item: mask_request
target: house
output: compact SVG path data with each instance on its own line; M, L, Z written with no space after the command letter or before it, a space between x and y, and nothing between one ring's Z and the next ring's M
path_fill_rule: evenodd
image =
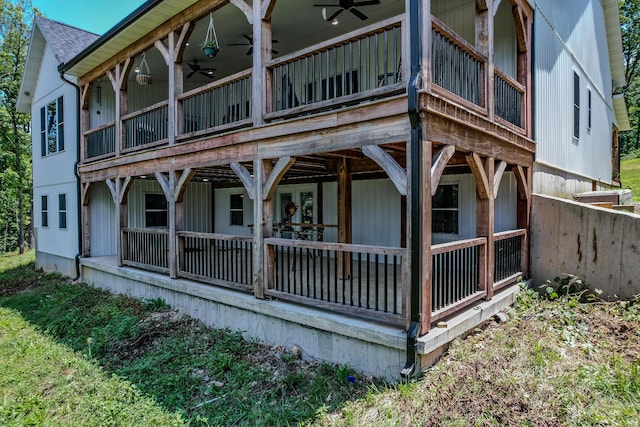
M78 275L97 286L148 298L158 297L211 324L240 330L265 342L299 346L306 356L343 363L373 374L392 378L419 370L449 341L513 302L520 278L528 276L528 225L535 170L542 170L541 184L573 179L567 173L593 178L597 172L566 168L552 156L539 163L535 137L556 114L573 114L576 99L582 127L587 114L584 93L591 93L588 111L600 120L591 137L580 140L575 152L601 146L610 159L617 109L611 97L610 76L617 71L615 32L606 46L601 40L618 10L614 1L575 1L585 7L567 8L555 3L519 0L339 1L339 6L295 0L168 1L149 0L109 31L54 69L52 61L24 75L27 85L65 75L65 100L76 90L79 102L73 111L79 116L78 227L72 200L67 200L66 220L79 234ZM602 49L601 56L583 64L569 41L554 51L558 59L567 51L573 67L559 69L547 57L546 68L533 64L539 26L588 9L571 21ZM72 269L75 254L45 246L46 230L55 233L55 245L75 247L75 236L36 220L39 266L49 259L66 259L65 271ZM74 172L75 156L61 162L37 150L39 136L34 132L34 157L43 176L34 176L35 194L52 197L58 190L47 186L57 169ZM565 103L533 86L546 72L573 83L573 68L580 78L580 97ZM51 96L27 97L20 104L31 107L35 129L41 128L38 112ZM62 210L37 197L34 211L43 216ZM206 54L199 45L216 40L220 49ZM611 176L598 175L600 185L613 185ZM29 61L44 55L32 52ZM545 135L544 144L556 144Z

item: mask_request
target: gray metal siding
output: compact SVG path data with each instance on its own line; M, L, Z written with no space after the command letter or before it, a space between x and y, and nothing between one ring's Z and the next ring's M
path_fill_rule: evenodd
M611 75L609 67L602 7L599 1L571 0L560 2L553 0L536 1L535 32L535 138L537 142L536 160L585 177L611 182L611 124L613 117L611 101ZM573 72L580 76L580 139L573 138ZM587 89L592 93L592 129L587 129ZM553 183L541 186L550 194L554 194Z
M113 199L109 190L104 182L92 184L90 199L90 210L91 256L111 256L116 255L117 251L116 244L116 221L115 206Z

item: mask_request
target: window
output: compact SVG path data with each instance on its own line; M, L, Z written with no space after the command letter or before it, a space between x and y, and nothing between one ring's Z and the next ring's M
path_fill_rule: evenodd
M165 196L162 194L153 194L149 193L145 195L145 227L167 227L168 222L167 219L167 202Z
M438 189L432 200L432 232L436 233L459 234L459 224L458 193L458 184L444 184L438 186Z
M42 195L41 198L41 226L44 227L48 227L48 196L46 195Z
M45 106L41 108L40 114L41 124L41 155L46 156L50 154L64 150L64 118L63 97L60 97L56 100L52 101Z
M574 115L573 120L574 124L573 137L579 140L580 134L580 79L577 73L574 72Z
M243 210L243 194L230 194L230 225L240 225L240 226L244 225Z
M591 129L592 121L592 93L590 89L588 89L587 92L588 111L587 124L587 129L589 130Z
M67 227L67 213L66 198L66 194L59 194L58 202L59 212L59 228L62 229L66 229Z

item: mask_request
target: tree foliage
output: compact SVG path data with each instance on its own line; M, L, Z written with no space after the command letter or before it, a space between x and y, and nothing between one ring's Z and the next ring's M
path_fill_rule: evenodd
M631 130L620 134L621 153L625 154L634 151L640 150L640 0L619 0L620 18L623 48L623 52L625 69L625 85L617 91L624 94L629 116L631 126Z
M30 0L0 0L1 11L0 18L0 252L4 252L19 249L22 254L25 247L25 230L29 230L32 201L30 115L17 112L16 108L28 47L30 33L29 29L34 13L38 13L33 8Z

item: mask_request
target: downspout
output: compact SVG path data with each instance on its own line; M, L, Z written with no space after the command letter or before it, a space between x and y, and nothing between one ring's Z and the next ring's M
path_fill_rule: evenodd
M421 140L422 127L418 101L418 93L420 82L420 59L421 47L420 24L420 0L410 0L409 16L410 70L410 76L407 89L408 99L408 113L411 125L411 156L410 161L411 183L411 193L410 197L411 215L410 221L411 229L410 257L411 261L410 306L410 324L407 334L406 350L407 354L407 361L400 374L405 377L412 376L416 369L416 347L420 321L420 302L421 282L420 273L422 238L421 221L419 213L423 210L420 197L422 185L421 172L422 145Z
M76 121L77 129L76 134L78 139L77 142L77 156L74 165L74 174L76 178L77 192L77 218L78 252L75 256L75 264L76 276L71 280L75 281L80 278L80 259L83 242L81 229L82 231L82 203L80 177L78 172L78 168L80 161L80 111L79 107L80 103L80 87L65 77L63 71L59 71L59 75L62 81L71 85L76 89L76 112L77 116ZM58 70L64 66L62 63Z

